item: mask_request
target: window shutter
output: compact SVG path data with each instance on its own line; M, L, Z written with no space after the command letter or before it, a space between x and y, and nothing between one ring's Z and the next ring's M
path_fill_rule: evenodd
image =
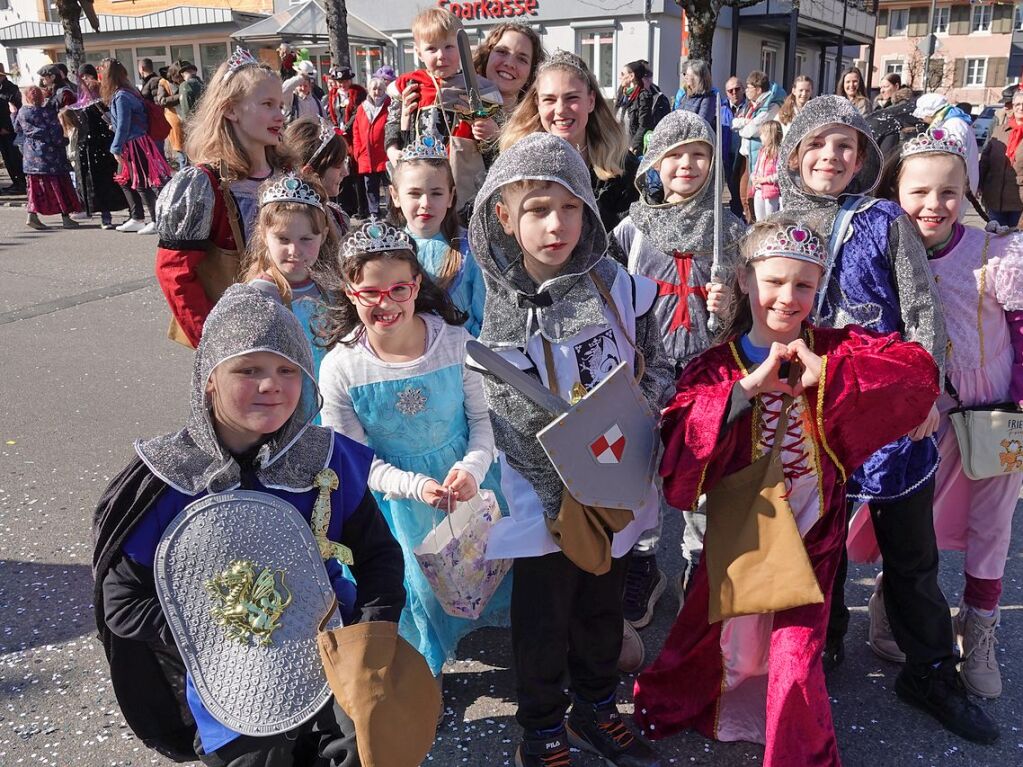
M970 13L972 5L952 5L951 8L949 30L949 34L954 35L965 35L970 33Z
M929 13L929 8L910 8L907 36L912 37L921 37L927 35L927 25Z
M992 33L999 34L1011 34L1014 8L1012 4L995 4L993 8L992 27Z
M962 58L957 58L955 61L955 66L953 83L953 87L963 87L965 83L966 67L966 60Z
M995 88L1001 88L1005 86L1007 78L1008 66L1008 57L988 58L985 86Z
M879 39L888 37L888 32L889 10L880 10L877 16L876 35Z

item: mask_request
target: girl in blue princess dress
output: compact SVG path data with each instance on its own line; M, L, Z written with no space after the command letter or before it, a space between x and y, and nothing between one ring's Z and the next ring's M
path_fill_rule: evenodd
M465 317L430 279L417 259L415 243L405 231L373 221L354 231L343 243L341 268L346 297L328 311L327 343L333 346L323 361L319 375L323 397L322 422L376 451L368 483L404 553L407 602L399 623L400 634L424 655L439 681L443 663L453 657L458 641L470 631L484 625L508 625L511 581L507 577L476 622L446 615L412 553L441 518L437 510L474 498L482 487L494 493L500 506L506 509L495 459L495 445L480 375L464 367L465 343L472 336L461 326Z
M470 249L465 230L460 227L457 210L456 199L455 183L443 143L427 134L406 148L392 173L392 184L390 188L391 219L414 238L419 263L434 282L447 293L456 307L468 315L464 326L474 337L479 335L485 297L485 287L481 271Z

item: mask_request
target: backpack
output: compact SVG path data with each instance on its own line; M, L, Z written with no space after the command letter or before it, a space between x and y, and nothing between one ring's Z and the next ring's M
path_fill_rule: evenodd
M663 92L658 90L655 94L651 110L654 127L668 114L672 111L672 105L668 98Z
M172 128L166 118L163 107L150 100L143 98L142 100L146 108L146 112L148 120L148 134L156 142L167 140Z

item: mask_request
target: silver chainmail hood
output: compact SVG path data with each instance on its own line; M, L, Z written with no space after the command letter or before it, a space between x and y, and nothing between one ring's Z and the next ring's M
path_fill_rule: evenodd
M705 120L693 112L677 110L670 113L659 122L652 134L645 157L637 172L635 184L641 194L641 198L630 206L630 216L637 229L659 249L669 254L677 250L696 253L712 253L714 222L714 169L712 164L704 186L690 197L678 203L663 203L652 196L647 179L647 172L658 165L668 152L681 145L698 141L706 142L713 157L715 139L711 127ZM724 228L722 241L725 248L734 248L745 231L745 225L727 210L722 217Z
M258 479L264 486L299 491L311 488L314 474L328 464L333 442L331 430L310 425L321 407L320 395L312 374L313 364L309 343L296 316L281 303L248 285L236 284L227 290L207 318L194 361L189 418L185 428L176 433L137 442L134 449L155 475L175 488L192 496L205 491L216 493L237 487L240 481L240 467L232 455L220 443L214 430L211 407L206 388L214 369L226 360L248 353L273 351L301 367L306 379L296 411L288 422L260 447L254 463Z
M604 323L603 302L592 281L584 277L603 258L608 246L608 237L601 223L590 181L589 170L577 151L563 139L542 132L529 135L498 156L477 196L469 229L469 241L474 255L484 274L487 291L480 341L494 348L514 346L525 347L534 327L555 344L589 326ZM579 242L559 275L537 286L524 268L522 251L514 236L504 233L496 212L503 186L523 180L536 180L558 183L582 200L585 206L582 232ZM607 278L611 282L614 271L611 263Z
M864 118L852 103L843 97L835 95L826 95L811 99L795 118L781 145L778 167L778 175L781 194L781 210L784 215L808 225L826 240L830 237L841 198L850 194L870 194L878 183L883 162L883 157ZM861 169L844 193L837 198L808 192L802 182L797 161L793 170L790 163L803 139L824 126L833 123L847 125L860 133L865 141L865 154Z

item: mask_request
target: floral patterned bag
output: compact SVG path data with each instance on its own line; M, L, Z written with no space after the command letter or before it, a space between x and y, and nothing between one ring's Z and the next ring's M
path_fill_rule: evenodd
M486 550L490 532L501 518L501 511L492 492L481 489L476 497L467 502L460 502L427 535L421 544L414 549L414 555L445 612L452 616L469 619L478 619L512 565L512 559L486 560Z

